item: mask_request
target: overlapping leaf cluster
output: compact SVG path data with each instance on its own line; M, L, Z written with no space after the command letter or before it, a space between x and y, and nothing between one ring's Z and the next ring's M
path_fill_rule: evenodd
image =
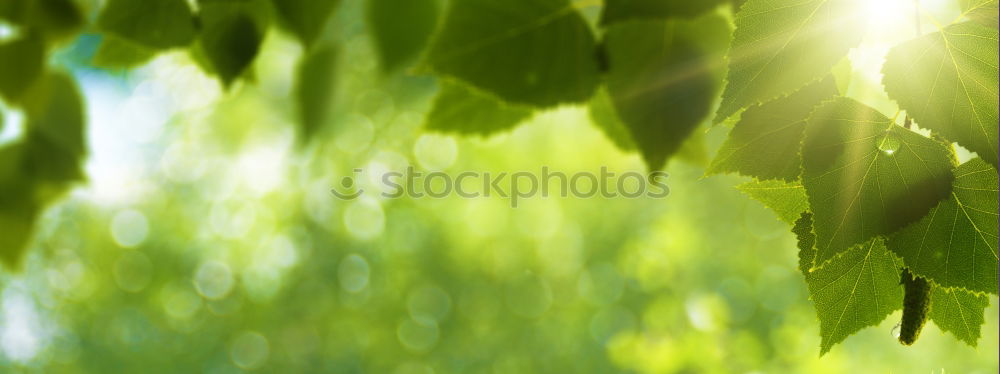
M830 70L858 41L855 34L863 24L851 18L860 4L847 0L806 1L783 7L778 1L750 1L735 16L736 30L729 56L730 73L717 120L742 113L709 169L709 173L736 173L756 179L740 188L790 222L799 239L800 265L819 316L823 354L858 330L877 324L904 304L899 271L904 268L932 284L930 320L972 346L978 341L988 294L997 294L997 24L976 15L984 8L996 7L996 1L962 2L966 13L955 23L892 48L883 68L885 91L918 126L931 131L930 137L914 131L898 112L890 117L853 99L842 97ZM979 155L959 165L953 148L957 144Z
M901 307L900 268L933 283L931 320L970 345L976 343L988 294L997 294L997 33L995 0L957 0L964 11L958 22L893 48L884 65L885 92L931 137L899 125L899 113L890 117L843 95L830 72L863 37L865 24L862 0L607 0L600 2L560 0L449 0L366 0L366 21L383 71L390 74L406 68L438 76L441 87L425 126L436 131L484 135L512 128L536 111L568 104L589 104L594 121L623 150L637 150L653 170L678 154L700 125L734 120L732 131L707 172L736 173L755 179L739 188L775 210L800 238L800 262L820 319L823 353L857 330L876 324ZM182 49L226 87L247 74L266 34L275 26L295 35L304 47L295 88L304 139L316 133L328 120L338 50L325 33L338 0L108 0L92 17L73 0L38 0L0 3L0 18L19 27L17 35L0 43L0 94L8 105L22 108L27 117L27 137L0 150L0 246L5 258L15 263L41 209L70 182L80 178L79 163L84 154L82 101L70 76L45 67L46 55L82 29L90 18L103 38L92 63L114 69L137 67L163 51ZM977 153L979 157L957 165L953 143Z

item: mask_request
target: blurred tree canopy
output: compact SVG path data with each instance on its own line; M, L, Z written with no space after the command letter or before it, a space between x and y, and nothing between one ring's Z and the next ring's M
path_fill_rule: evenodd
M813 0L789 3L767 0L13 0L0 2L0 254L6 270L0 277L0 365L5 371L78 372L341 372L345 373L766 372L921 371L988 372L997 371L997 1ZM504 198L385 199L378 179L388 171L536 170L541 164L563 171L669 170L670 198L531 198L514 210ZM341 201L329 193L357 168L370 172L347 185L364 191L357 200Z

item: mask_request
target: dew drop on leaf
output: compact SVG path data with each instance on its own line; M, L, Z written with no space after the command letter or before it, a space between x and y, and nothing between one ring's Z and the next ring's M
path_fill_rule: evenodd
M889 156L891 156L899 149L900 145L900 141L898 137L893 133L889 132L880 140L878 147L882 152Z

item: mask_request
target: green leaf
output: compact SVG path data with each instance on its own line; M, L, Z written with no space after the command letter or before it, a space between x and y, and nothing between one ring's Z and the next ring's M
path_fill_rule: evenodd
M975 348L980 335L981 327L984 323L984 311L989 305L989 299L984 295L979 295L959 289L948 289L941 287L934 287L931 294L931 301L930 318L941 330L949 332L957 338Z
M568 0L465 0L450 2L442 28L430 48L426 58L428 67L438 74L463 80L475 87L494 94L506 101L542 107L549 107L564 103L584 102L590 98L598 84L598 74L594 38L584 19Z
M20 169L20 154L23 148L19 143L0 148L0 260L11 269L19 266L27 245L33 233L35 222L40 210L38 206L32 198L32 189L29 181L22 177L18 173Z
M122 69L133 68L144 64L156 56L156 51L114 36L110 34L104 34L100 44L92 59L91 64L96 67L112 69Z
M28 2L27 13L26 17L27 23L30 27L42 33L48 40L56 40L65 39L76 34L82 27L84 23L84 16L76 3L72 0L36 0Z
M829 76L821 81L809 85L789 96L765 104L752 106L743 113L740 121L735 125L728 138L723 144L708 170L709 174L732 172L765 180L770 179L797 180L800 174L801 164L800 150L805 123L813 109L823 101L837 95L838 89L833 78Z
M589 106L589 113L591 120L604 134L614 144L621 150L626 152L635 150L636 146L630 135L626 126L622 123L615 110L605 87L600 87L591 100Z
M317 133L329 119L336 89L338 49L331 45L325 45L312 50L304 55L297 68L295 92L300 118L302 140L307 140Z
M695 1L689 0L606 0L601 17L601 24L606 25L629 20L639 20L662 19L684 17L694 17L713 9L722 4L729 2L729 0L699 0Z
M821 348L821 355L826 353L835 345L854 333L869 326L875 326L896 310L902 307L902 289L899 285L899 269L891 252L886 250L882 239L878 238L845 252L828 263L811 271L805 278L820 322Z
M808 276L813 267L815 255L815 236L812 231L812 214L808 212L803 212L798 220L795 221L792 231L797 236L797 245L799 249L799 270L803 275Z
M856 245L867 242L876 236L890 234L922 218L941 200L946 197L951 189L953 163L948 151L941 143L896 125L892 121L876 111L851 99L839 98L822 105L814 111L807 123L802 153L803 163L803 184L809 198L809 205L814 215L814 226L817 237L817 266Z
M80 167L81 158L86 154L86 143L84 135L84 105L76 84L69 75L59 72L53 72L48 74L33 87L25 97L24 104L28 130L22 157L24 174L41 181L51 182L55 185L61 185L74 180L83 179Z
M60 148L75 155L85 154L84 124L83 103L75 82L68 74L57 72L53 72L46 75L44 79L40 80L25 97L24 107L28 122L29 132L37 133L51 141Z
M437 27L440 10L438 0L368 0L366 12L369 30L374 40L375 47L383 71L388 72L394 71L412 60L419 55L424 48Z
M718 15L713 14L694 20L639 21L616 24L608 28L605 40L609 61L607 80L608 93L618 114L650 169L660 169L669 157L679 150L686 139L709 115L721 83L721 66L712 66L711 61L723 54L729 31L728 21Z
M258 54L263 37L266 30L252 2L206 2L201 5L201 13L203 28L200 40L203 53L212 66L212 70L218 75L223 83L227 87L246 70Z
M449 83L445 82L434 101L433 107L427 117L425 127L429 130L462 134L476 134L484 136L510 129L532 116L532 109L525 106L505 103L487 93L481 92L457 83Z
M998 30L967 22L950 26L939 32L927 35L896 47L889 52L883 69L886 92L922 127L930 129L978 154L984 160L996 167L998 163L998 47Z
M281 20L282 25L293 32L305 46L311 46L316 40L339 4L341 0L273 0L272 2Z
M891 237L888 243L890 249L896 253L915 274L927 278L944 287L961 287L978 292L997 293L998 271L997 243L998 239L998 178L996 169L977 158L964 163L955 170L955 178L950 196L935 207L920 221L903 229Z
M106 32L152 49L166 49L186 46L193 41L197 33L194 15L185 0L109 0L98 17L97 22L99 28Z
M0 43L0 96L6 101L16 103L41 75L45 65L45 47L43 42L40 38L31 36Z
M728 83L715 121L720 122L748 106L769 101L788 94L812 81L822 78L846 55L848 51L860 42L866 25L866 18L860 0L810 0L790 2L783 0L749 0L740 9L735 18L736 28L729 56L729 66Z
M994 28L998 28L998 18L1000 18L1000 13L998 13L998 0L959 0L962 12L962 16L967 18L982 25Z
M768 180L766 181L755 181L742 184L736 187L740 191L771 209L776 213L779 219L789 224L793 224L799 219L801 214L809 209L808 201L804 187L798 182L792 183L788 183L778 180Z

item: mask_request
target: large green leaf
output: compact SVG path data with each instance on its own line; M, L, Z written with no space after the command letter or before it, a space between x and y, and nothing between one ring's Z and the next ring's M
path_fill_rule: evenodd
M761 179L782 179L788 181L797 180L800 174L801 164L800 150L805 123L813 109L823 101L837 95L838 91L833 77L828 77L801 89L792 95L765 104L752 106L744 112L708 169L708 174L732 172Z
M650 169L660 169L669 157L678 151L686 139L709 115L721 84L721 66L710 64L724 53L729 33L729 24L723 17L713 14L690 21L677 20L639 21L616 24L608 28L604 41L609 59L607 82L608 92L619 117L625 125Z
M998 178L996 169L977 158L964 163L955 170L955 178L950 196L935 207L920 221L901 230L890 238L888 247L902 258L911 271L920 276L927 278L944 287L961 287L978 292L997 293L998 271L997 245L998 239Z
M308 52L303 57L298 66L296 73L295 92L300 118L302 140L308 140L322 128L329 118L334 100L337 73L337 60L338 52L336 47L331 45L325 45Z
M45 57L45 47L43 41L37 37L28 36L0 43L0 97L9 102L17 102L41 75L44 67Z
M394 71L418 56L425 46L433 33L438 23L439 13L439 0L370 0L366 1L368 27L373 38L381 66L384 71Z
M931 294L931 305L929 317L940 329L951 333L960 340L975 347L980 336L980 331L984 321L984 310L989 304L989 299L984 295L978 295L959 289L948 289L941 287L934 287Z
M882 239L876 238L860 246L854 248L836 257L828 263L807 273L806 280L820 323L821 347L821 354L825 354L835 345L861 329L878 324L894 311L902 308L903 291L899 284L899 268L891 252L886 249Z
M949 153L943 144L896 125L892 121L876 111L851 99L839 98L822 105L814 111L807 123L802 153L803 163L803 184L809 198L809 205L814 215L818 266L854 246L866 242L877 236L890 234L922 218L941 200L946 197L951 189L953 163Z
M697 16L729 1L730 0L699 0L695 1L689 0L606 0L601 17L601 23L605 25L629 20L644 19L660 19Z
M784 0L749 0L741 8L735 18L736 28L729 57L728 85L723 95L723 100L715 121L720 122L745 107L771 100L790 93L812 81L819 79L828 74L833 66L845 56L850 49L859 43L864 32L866 19L861 0L808 0L791 2Z
M463 134L471 134L486 135L510 129L532 115L532 109L523 105L509 104L501 101L487 93L477 91L457 83L449 83L445 82L434 101L433 107L427 117L425 127L430 130Z
M284 27L292 31L300 40L305 46L310 46L315 42L341 0L273 0L272 2L282 22L281 23Z
M584 19L568 0L459 0L450 2L445 21L426 57L428 66L438 74L457 78L508 101L544 107L573 102L583 102L591 97L598 83L598 76L594 38Z
M201 3L201 16L203 27L200 42L204 55L210 63L214 72L218 74L224 85L228 86L245 71L258 54L266 27L261 18L259 10L254 7L258 4L251 2L221 2L214 1Z
M789 224L794 224L799 219L801 214L809 209L808 200L804 187L799 182L789 183L778 180L769 180L765 181L755 181L742 184L736 187L740 191L771 209L776 213L779 219Z
M931 129L977 153L986 161L996 167L998 163L998 33L997 29L986 27L970 22L950 26L939 32L927 35L893 48L888 55L883 69L886 92L922 127Z
M186 0L109 0L106 4L98 17L98 26L104 31L153 49L164 49L187 46L195 39L197 32L195 18Z

